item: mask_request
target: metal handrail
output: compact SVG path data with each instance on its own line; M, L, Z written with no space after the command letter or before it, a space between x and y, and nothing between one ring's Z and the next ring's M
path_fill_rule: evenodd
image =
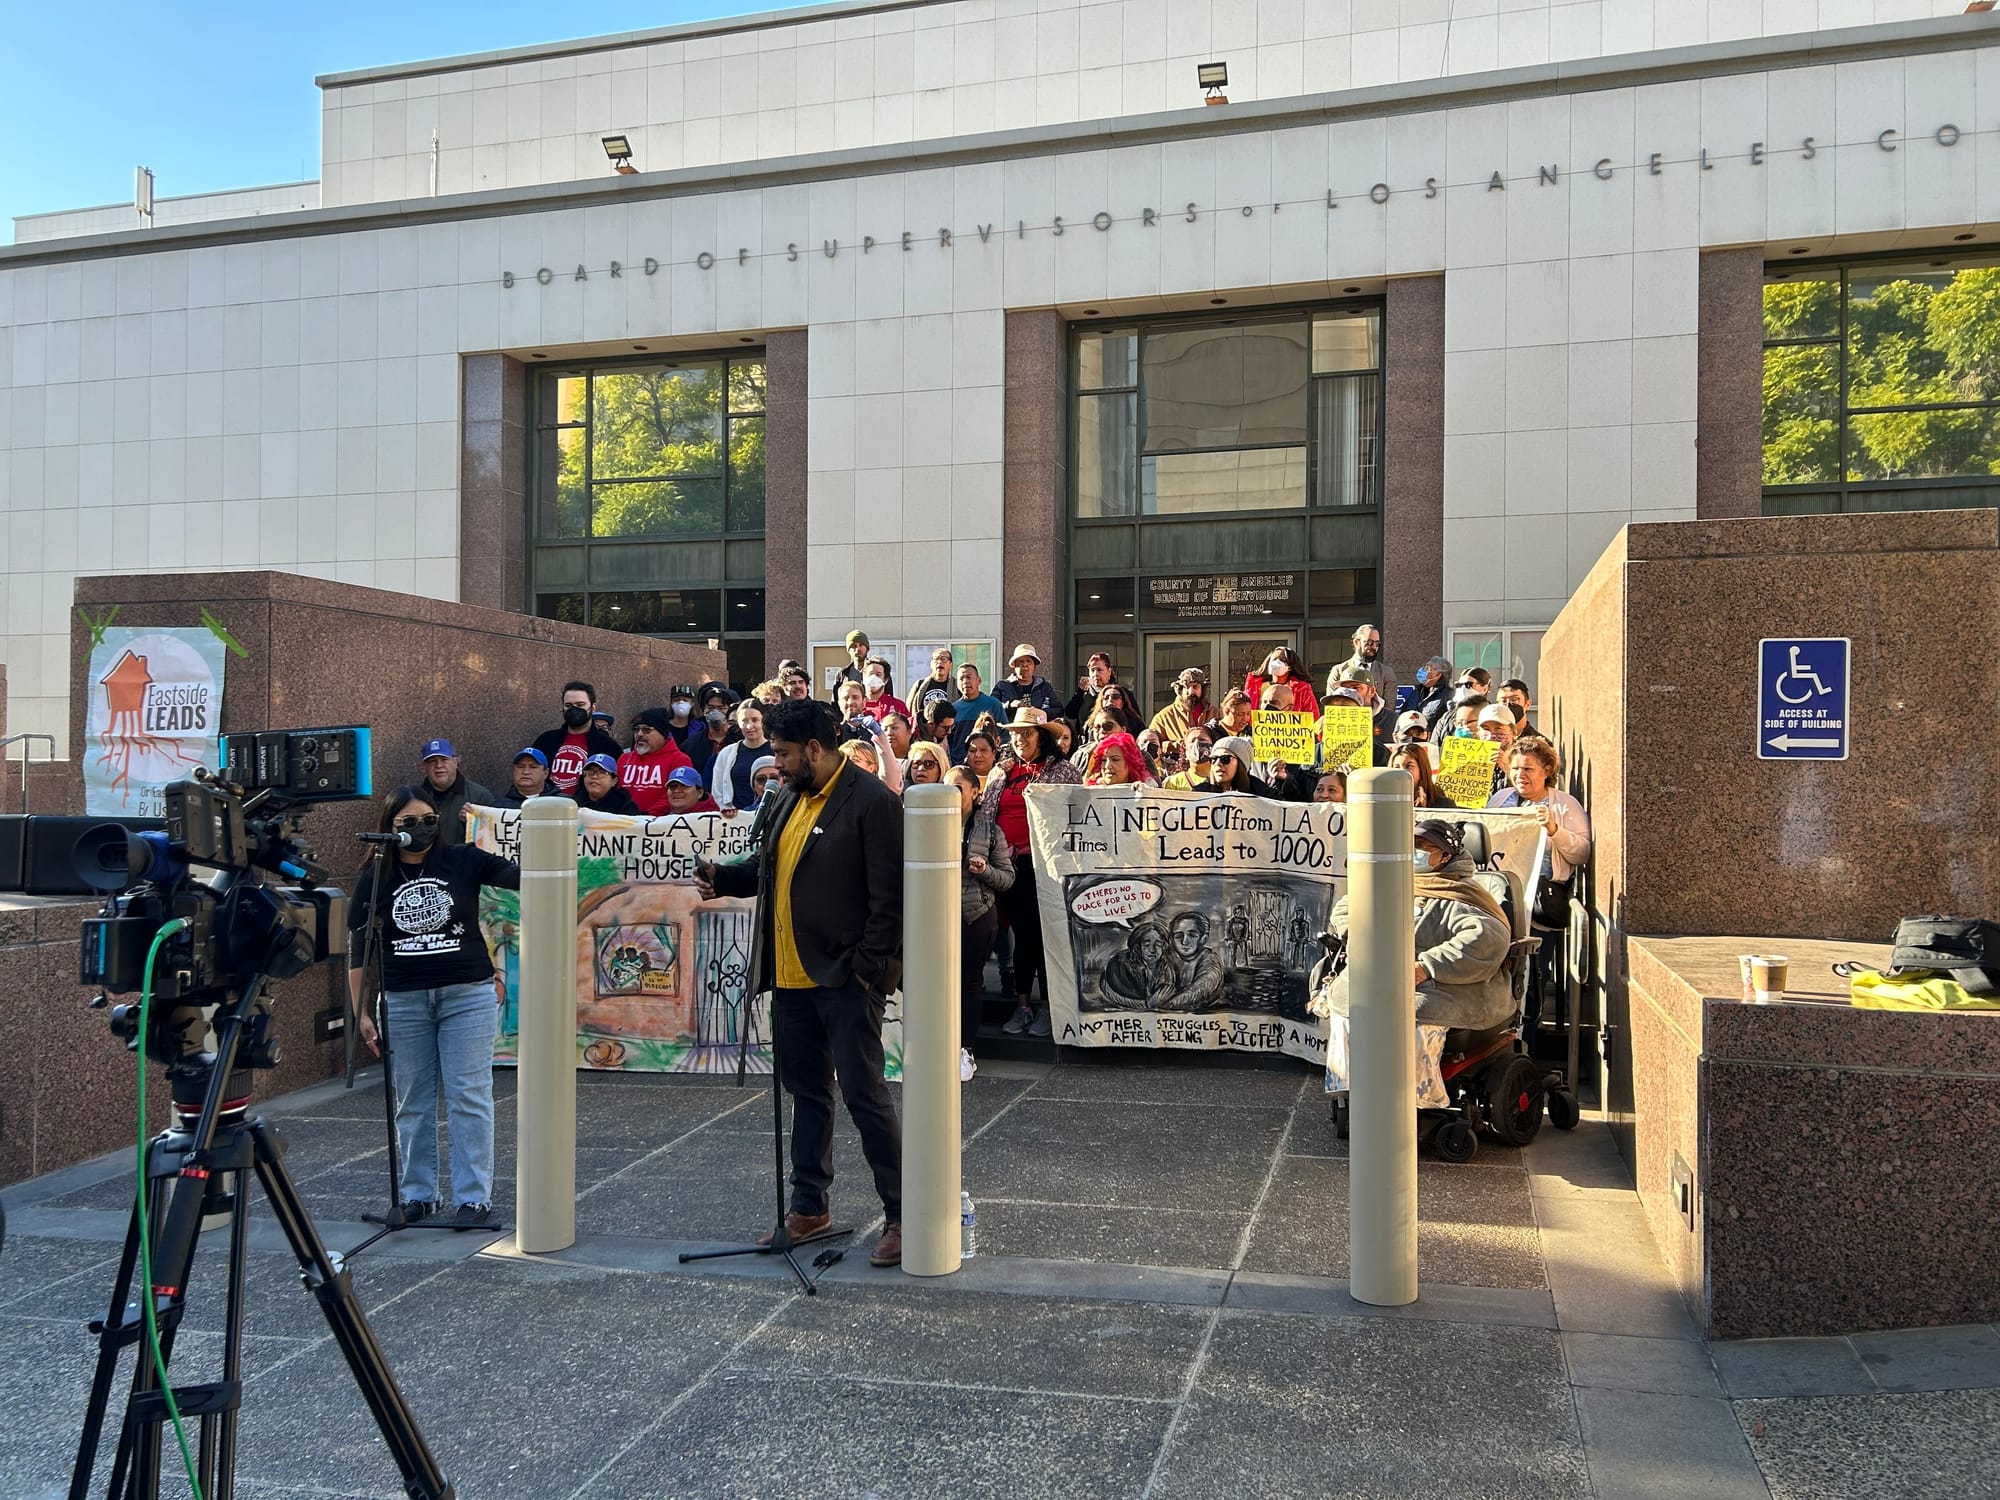
M56 758L56 742L53 735L36 732L21 732L10 736L0 737L0 752L13 744L39 740L46 743L49 751L47 760L52 763ZM25 816L29 811L29 781L28 776L30 760L24 745L24 750L21 760L21 811Z

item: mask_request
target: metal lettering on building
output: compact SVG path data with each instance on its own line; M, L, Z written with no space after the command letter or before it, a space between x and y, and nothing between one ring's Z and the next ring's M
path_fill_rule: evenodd
M1144 582L1144 615L1150 621L1183 621L1216 620L1275 614L1296 615L1304 612L1303 576L1295 572L1165 576L1150 578Z

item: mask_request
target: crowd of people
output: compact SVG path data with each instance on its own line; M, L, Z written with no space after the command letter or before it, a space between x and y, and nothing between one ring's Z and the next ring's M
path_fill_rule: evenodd
M1048 987L1026 808L1028 789L1038 783L1156 786L1199 793L1240 793L1297 802L1342 802L1350 770L1384 764L1410 772L1418 807L1435 812L1461 806L1438 780L1441 747L1454 738L1495 744L1488 794L1469 805L1538 807L1551 833L1544 888L1563 894L1590 852L1589 821L1579 801L1562 789L1560 753L1535 724L1528 683L1433 657L1417 667L1411 692L1402 694L1375 625L1355 629L1350 656L1329 668L1320 686L1292 647L1277 646L1239 683L1216 685L1201 667L1179 673L1169 701L1153 706L1119 677L1109 656L1094 652L1066 699L1049 681L1036 646L1017 644L997 682L941 646L931 654L928 675L898 691L892 664L856 629L830 689L845 759L899 795L907 786L950 783L960 790L965 823L963 1039L969 1050L979 1025L985 965L997 953L1010 1034L1049 1035ZM763 721L776 704L816 696L804 665L787 659L740 698L721 682L673 686L665 704L632 715L627 745L588 681L564 684L560 721L514 755L509 788L499 797L464 777L453 744L438 738L423 745L424 793L439 815L439 843L458 841L465 804L517 805L533 795L563 795L590 810L650 816L710 812L729 818L754 813L779 774ZM1295 764L1256 756L1256 724L1260 712L1318 716L1341 705L1367 709L1370 740L1334 764ZM1557 920L1553 898L1542 915Z

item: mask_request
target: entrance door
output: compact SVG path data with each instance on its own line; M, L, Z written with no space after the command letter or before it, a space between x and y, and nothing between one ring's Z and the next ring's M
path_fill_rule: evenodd
M1190 667L1200 667L1209 674L1211 701L1217 701L1231 688L1240 687L1248 674L1262 667L1272 649L1281 646L1298 647L1298 632L1290 628L1243 633L1149 635L1145 642L1145 710L1149 716L1174 701L1174 683L1180 672Z

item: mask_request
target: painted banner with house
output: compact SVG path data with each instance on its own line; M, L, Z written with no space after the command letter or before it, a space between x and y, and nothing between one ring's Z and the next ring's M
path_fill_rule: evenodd
M226 644L206 626L185 628L112 627L103 629L93 643L89 661L83 766L86 813L96 816L162 816L164 786L187 777L195 767L218 768Z
M645 817L579 811L576 958L577 1064L588 1069L713 1074L734 1072L743 1052L749 1073L771 1073L768 996L745 996L754 939L754 901L726 896L703 900L694 882L698 863L747 859L752 813ZM495 1062L512 1066L518 1058L520 893L488 888L481 893L481 927L504 991ZM519 860L519 809L467 808L467 841L510 859ZM901 1077L900 996L893 996L883 1031L890 1078Z

